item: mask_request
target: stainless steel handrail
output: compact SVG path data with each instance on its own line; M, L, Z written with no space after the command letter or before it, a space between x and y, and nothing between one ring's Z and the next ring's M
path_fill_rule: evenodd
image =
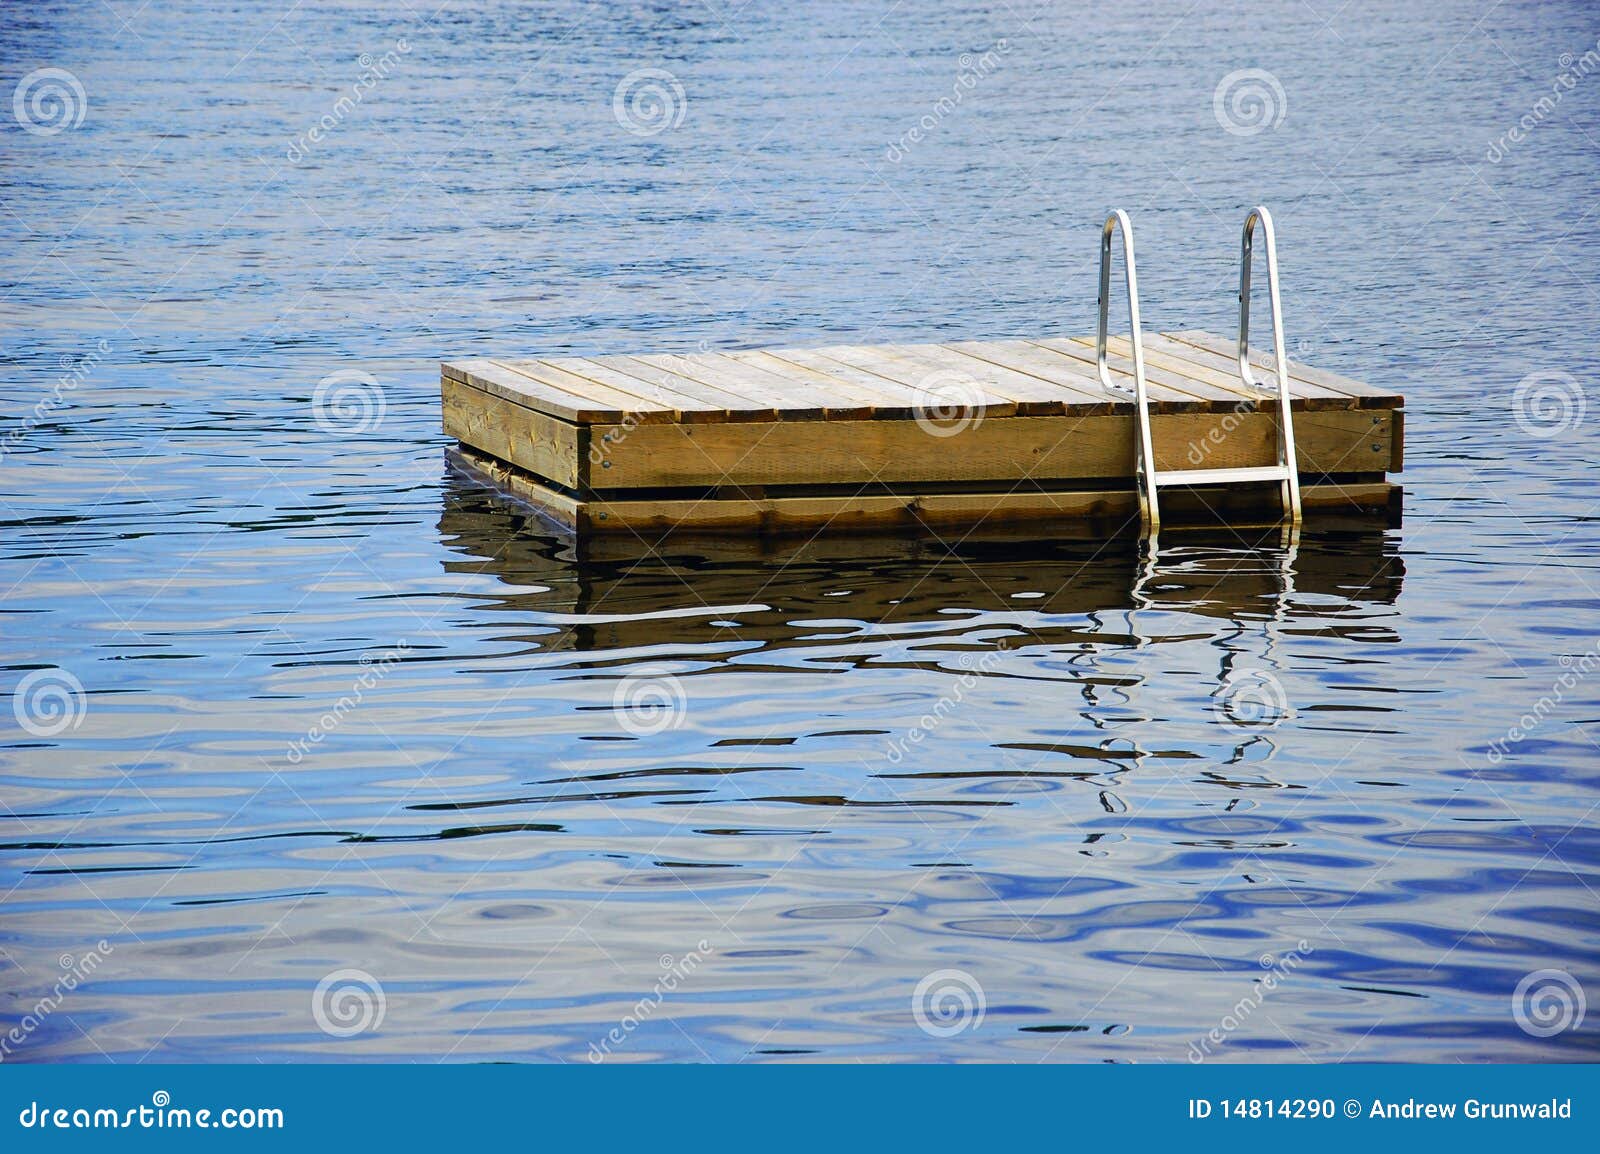
M1254 227L1259 224L1264 238L1279 406L1278 439L1279 464L1285 469L1282 487L1283 506L1293 524L1299 524L1302 514L1291 408L1291 396L1283 325L1274 229L1271 215L1264 206L1256 206L1247 216L1242 230L1239 290L1239 317L1238 362L1241 380L1247 388L1266 391L1273 387L1253 377L1249 360L1249 330Z
M1108 216L1103 227L1101 241L1096 361L1099 378L1104 388L1111 392L1126 395L1128 389L1113 382L1107 358L1108 317L1111 280L1112 237L1120 227L1125 267L1125 284L1129 301L1130 341L1134 371L1134 395L1137 422L1136 463L1142 482L1139 495L1141 519L1146 534L1153 534L1159 529L1159 507L1148 403L1136 270L1131 222L1124 211L1117 209Z

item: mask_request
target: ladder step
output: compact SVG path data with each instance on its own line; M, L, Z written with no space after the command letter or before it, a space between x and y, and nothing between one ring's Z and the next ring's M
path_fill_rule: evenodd
M1186 486L1275 481L1287 481L1289 470L1282 466L1273 466L1158 471L1155 476L1157 486L1182 485Z

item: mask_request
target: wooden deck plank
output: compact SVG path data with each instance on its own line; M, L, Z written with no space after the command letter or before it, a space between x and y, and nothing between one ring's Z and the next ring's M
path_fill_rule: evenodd
M657 363L648 355L614 355L601 358L591 358L594 362L612 370L651 384L693 397L705 403L721 406L727 420L764 420L777 418L779 405L775 399L752 400L739 394L678 373ZM818 409L812 416L821 416Z
M592 375L584 358L563 357L541 360L504 362L517 371L554 384L559 383L575 396L619 395L637 397L637 404L668 413L672 422L677 422L725 419L720 408L671 391L655 388L643 382L627 379L618 374L605 381Z
M702 399L716 398L727 412L730 405L765 414L761 419L775 419L781 416L791 419L813 420L822 418L824 409L799 401L786 406L783 398L765 394L758 388L733 388L713 380L716 374L695 370L686 363L686 358L677 354L637 354L607 357L604 363L616 369L680 389L694 388Z
M1088 414L1130 404L1123 394L1104 391L1096 376L1091 338L1064 338L792 349L738 350L708 354L625 356L512 360L479 358L444 364L441 374L460 381L472 377L495 394L577 423L616 420L621 412L637 421L788 419L910 415L933 399L918 395L928 376L955 373L968 378L983 413L1042 415L1061 409ZM1238 379L1230 341L1204 333L1184 332L1146 336L1147 379L1154 411L1222 411L1243 402L1274 404L1272 396L1247 389ZM1290 361L1291 383L1297 410L1346 407L1399 408L1401 395ZM1112 337L1109 364L1119 383L1131 381L1129 347L1125 337ZM1259 353L1252 358L1263 377L1271 376L1270 358Z
M927 376L941 377L959 388L966 382L974 382L985 391L994 393L1015 403L1017 414L1029 416L1062 415L1070 410L1077 395L1061 387L998 365L973 358L956 350L935 344L882 346L882 350L887 356L906 362L914 372Z
M621 391L633 393L676 411L680 420L687 423L729 420L729 410L721 400L708 400L695 391L685 391L664 382L671 374L658 374L662 379L653 381L620 370L614 365L590 358L562 357L544 360L538 363L560 369L573 376Z
M724 351L706 355L726 371L747 375L753 373L764 388L774 391L780 396L803 396L822 408L826 419L869 419L875 411L875 403L872 399L855 394L843 383L831 379L814 379L808 371L785 362L770 360L764 363L754 363L736 358Z
M1220 389L1236 399L1231 403L1236 407L1241 403L1275 412L1278 406L1275 384L1272 392L1247 388L1239 378L1236 366L1208 363L1188 358L1188 353L1200 358L1207 355L1159 334L1148 334L1143 339L1147 373L1153 369L1186 377ZM1291 381L1291 403L1295 412L1357 408L1350 397L1308 383ZM1131 363L1131 342L1123 335L1108 338L1108 352L1113 351L1127 363ZM1091 338L1072 338L1092 357L1095 345Z
M1031 341L1018 339L993 342L963 342L953 346L990 359L1003 359L1012 366L1065 381L1078 381L1081 387L1092 389L1102 397L1113 397L1099 382L1092 356L1087 361L1042 347ZM1177 412L1207 412L1227 407L1188 392L1170 388L1161 381L1151 380L1147 374L1148 395L1152 413ZM1114 358L1109 363L1114 380L1128 385L1128 392L1114 395L1127 404L1129 414L1133 411L1132 393L1133 381L1131 366L1125 372Z
M625 420L626 410L578 398L559 389L547 387L511 371L490 359L476 358L453 362L444 366L442 375L446 379L470 384L497 397L527 406L574 423L617 422Z
M1239 398L1237 394L1188 375L1170 372L1151 365L1147 359L1145 369L1147 387L1154 385L1185 395L1199 402L1210 412L1237 406ZM1096 372L1096 354L1092 344L1085 345L1073 338L1042 338L1028 341L1040 348L1080 362L1091 372ZM1113 352L1108 341L1108 368L1131 385L1134 367L1131 356Z
M859 419L871 416L871 407L797 379L784 379L764 370L713 354L662 355L635 358L738 395L752 403L773 405L783 419Z
M1218 376L1226 378L1226 387L1253 398L1267 398L1275 409L1276 375L1257 377L1273 387L1270 394L1262 390L1249 390L1240 378L1236 361L1231 358L1203 350L1164 334L1153 334L1145 339L1147 358L1159 357L1176 371L1211 378ZM1346 393L1302 380L1296 380L1291 375L1290 390L1297 411L1302 408L1310 410L1360 407L1355 399Z
M576 534L616 534L652 538L675 533L701 533L775 536L826 531L844 533L923 532L1015 524L1020 526L1095 520L1106 534L1135 531L1138 524L1137 496L1131 489L1031 490L1002 494L949 492L914 494L877 493L852 495L724 498L713 500L678 498L582 500L552 489L521 471L511 470L492 459L473 454L464 462L505 491L543 511L553 522ZM1302 486L1302 504L1309 510L1378 512L1392 507L1400 487L1380 479L1318 483ZM1214 512L1227 515L1236 524L1254 514L1273 521L1278 497L1263 486L1252 490L1210 494L1203 502ZM1170 503L1176 507L1184 498L1175 492Z
M770 350L725 350L718 355L740 365L769 373L781 380L802 383L817 390L823 395L834 397L840 404L863 410L869 416L891 419L911 416L911 407L900 398L892 397L880 390L860 384L846 377L831 375L782 358Z
M583 463L579 448L579 426L462 381L447 379L442 383L441 408L445 433L570 489L580 484Z
M1032 347L1021 341L951 342L940 347L953 353L1044 382L1068 397L1069 412L1091 414L1102 412L1132 414L1133 402L1129 398L1106 391L1097 379L1069 362L1045 364Z
M1163 352L1158 342L1162 339L1153 333L1143 336L1143 349L1147 367L1186 376L1223 390L1236 398L1234 405L1246 404L1252 407L1261 406L1272 412L1277 408L1276 397L1246 388L1235 373L1231 379L1224 373L1182 359ZM1107 343L1109 352L1131 364L1131 341L1125 336L1110 336ZM1096 347L1093 338L1072 338L1074 342L1092 352Z
M489 362L538 390L537 396L553 395L566 398L569 405L604 403L637 421L665 422L680 419L677 410L652 399L614 389L573 375L543 361L498 361ZM545 410L564 419L574 419L554 410Z
M975 415L1008 416L1017 414L1017 403L1009 398L984 388L975 381L962 382L963 388L953 389L950 381L935 368L920 368L914 363L888 355L878 346L835 345L815 350L818 354L851 369L874 374L888 381L912 390L918 399L915 405L922 411L941 409L952 404Z
M909 418L926 407L927 398L913 388L890 380L878 374L849 366L811 349L780 348L766 351L770 355L788 363L805 369L826 379L841 382L862 393L880 398L873 408L875 416L887 419Z
M1040 396L1058 396L1065 412L1084 415L1108 414L1119 411L1131 412L1131 403L1112 396L1099 387L1098 382L1079 381L1072 383L1045 377L1005 363L1003 358L990 359L976 355L974 351L952 344L910 346L955 367L976 363L980 371L994 371L1001 374L995 387L1020 399L1032 396L1035 389L1040 390Z
M1133 485L1135 424L1130 414L984 417L943 439L912 420L823 421L640 426L631 430L592 425L591 444L604 447L605 463L587 476L595 489L919 482L1006 482L1028 485L1035 479L1123 479ZM1159 469L1247 467L1272 462L1276 453L1277 421L1273 413L1158 413L1151 420ZM1306 475L1384 471L1391 461L1391 412L1345 410L1310 414L1297 425L1297 464Z
M1393 390L1379 387L1331 372L1309 366L1290 357L1289 366L1291 381L1297 380L1327 388L1361 400L1363 408L1397 408L1403 406L1403 395ZM1188 330L1164 335L1199 349L1222 355L1233 361L1237 354L1235 343L1202 331ZM1275 371L1268 356L1258 349L1251 354L1251 364L1264 372Z

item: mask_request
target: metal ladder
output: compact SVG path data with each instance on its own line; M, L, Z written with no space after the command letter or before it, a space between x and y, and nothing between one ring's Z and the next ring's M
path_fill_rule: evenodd
M1265 240L1277 379L1276 386L1279 413L1276 464L1268 466L1156 471L1148 402L1131 222L1123 210L1114 210L1102 229L1096 350L1098 374L1103 387L1114 394L1128 395L1129 389L1112 381L1107 356L1112 237L1120 228L1130 315L1130 338L1134 375L1133 395L1137 420L1136 459L1141 520L1146 536L1155 536L1160 526L1158 490L1162 487L1278 481L1284 517L1295 528L1300 524L1302 515L1281 307L1274 233L1270 213L1259 205L1246 216L1241 241L1238 360L1241 382L1249 389L1266 393L1274 387L1257 380L1250 371L1248 344L1252 254L1255 225L1260 224Z

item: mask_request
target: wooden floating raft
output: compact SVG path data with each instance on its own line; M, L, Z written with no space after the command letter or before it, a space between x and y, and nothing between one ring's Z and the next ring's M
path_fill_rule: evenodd
M1288 361L1285 351L1273 222L1265 206L1249 211L1241 234L1238 343L1192 331L1143 337L1131 223L1120 209L1101 228L1097 337L738 351L686 355L567 357L527 361L471 360L442 365L444 427L463 444L463 462L576 533L630 533L645 540L673 532L780 533L997 528L1089 519L1100 533L1118 531L1135 515L1147 537L1158 533L1163 513L1201 509L1235 524L1274 505L1279 521L1298 527L1304 509L1399 509L1400 489L1385 478L1402 465L1403 417L1400 395ZM1274 354L1270 362L1249 352L1252 253L1259 230L1266 260ZM1131 338L1118 341L1108 335L1113 239L1121 231ZM1264 501L1263 483L1278 489Z
M1098 377L1095 338L1048 338L931 344L752 350L691 354L456 361L442 365L444 430L463 444L462 461L574 533L771 532L931 530L1093 518L1115 532L1139 516L1135 400L1106 389ZM1197 331L1142 336L1154 464L1159 471L1246 468L1273 461L1278 441L1277 399L1241 382L1235 342ZM1289 380L1302 503L1307 510L1396 508L1400 489L1385 478L1402 467L1403 401L1396 393L1291 362ZM1229 522L1279 510L1276 486L1229 485L1223 489L1163 492L1162 509L1206 508ZM1133 387L1130 342L1112 337L1106 362L1117 386Z

